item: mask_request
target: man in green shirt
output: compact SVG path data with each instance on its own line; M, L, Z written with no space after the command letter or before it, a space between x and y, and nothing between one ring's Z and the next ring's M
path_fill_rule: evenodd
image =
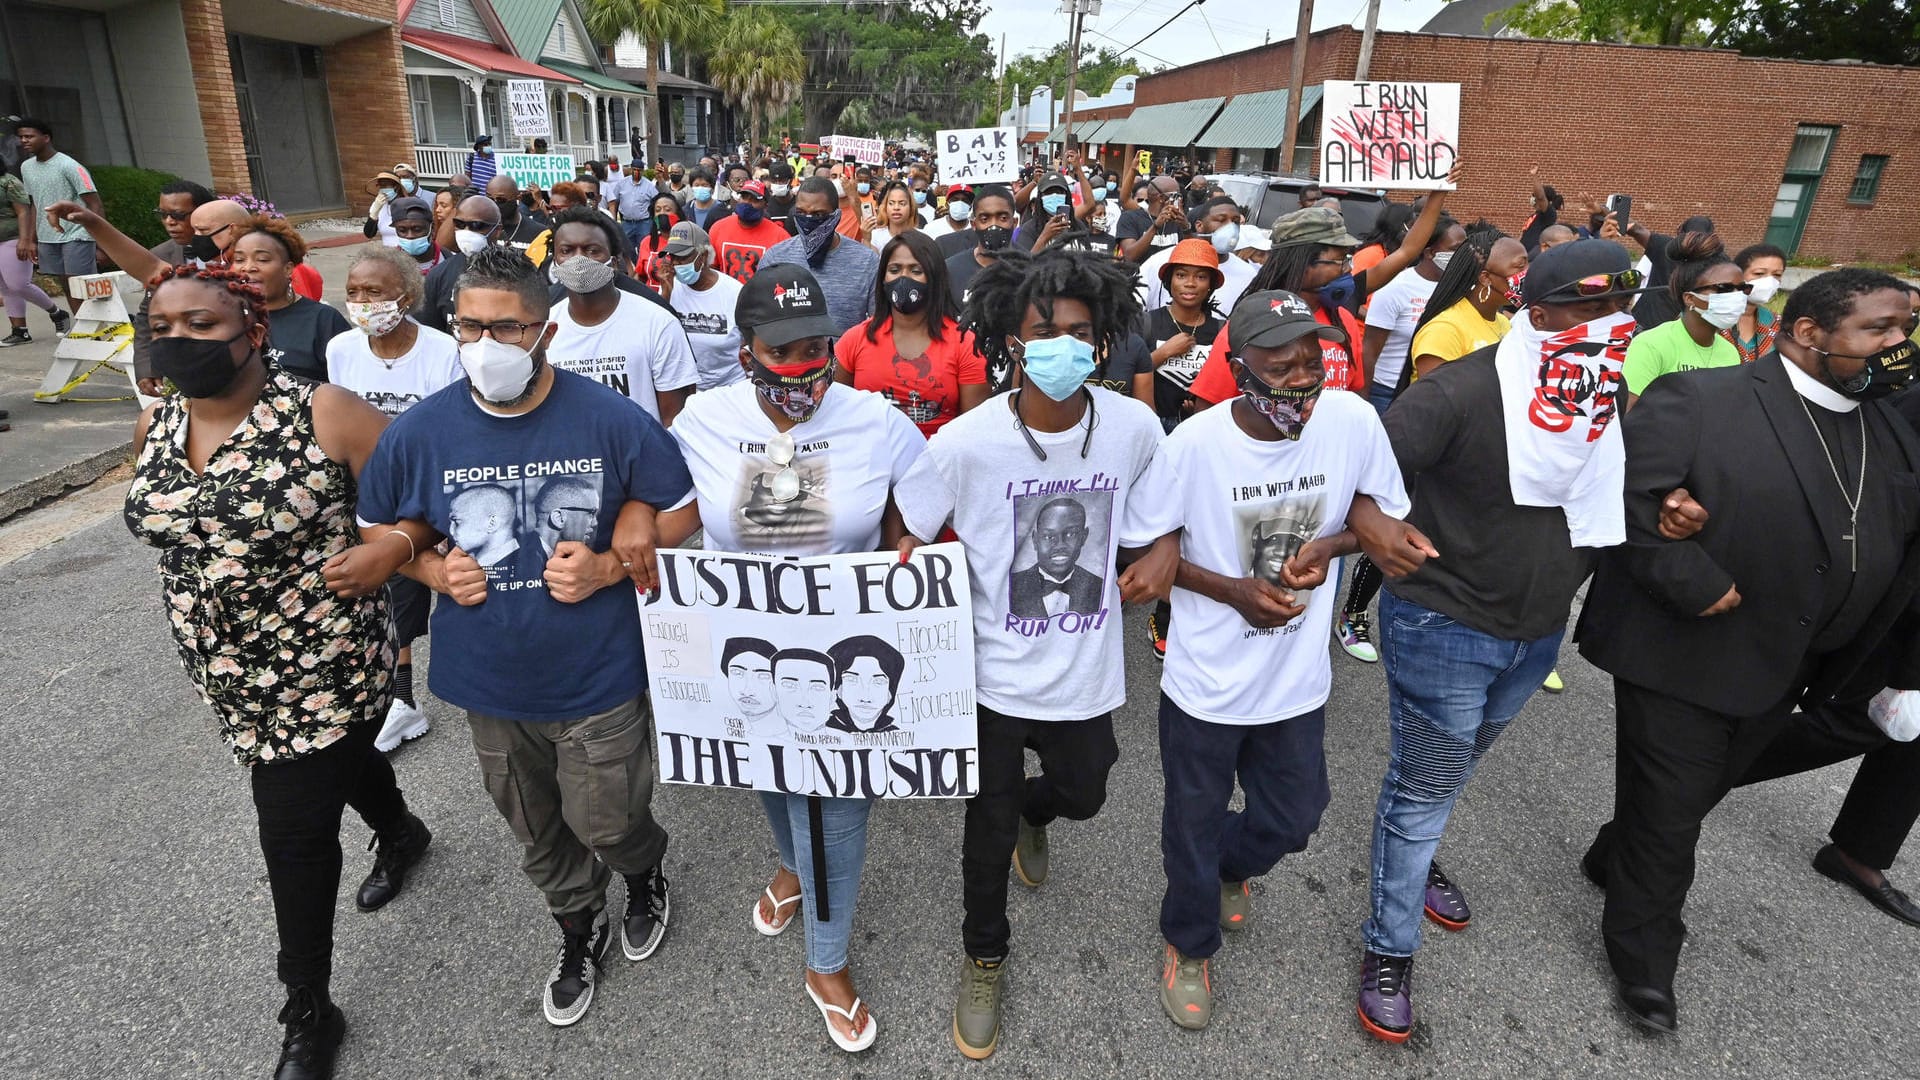
M51 124L43 120L27 117L16 121L16 133L26 158L19 164L21 179L29 194L36 227L31 234L23 229L17 244L17 255L28 262L37 259L40 272L64 279L97 273L93 240L83 227L71 222L48 221L43 209L63 200L79 200L89 209L104 217L103 204L87 169L72 158L53 149ZM81 298L68 288L69 309L77 311Z

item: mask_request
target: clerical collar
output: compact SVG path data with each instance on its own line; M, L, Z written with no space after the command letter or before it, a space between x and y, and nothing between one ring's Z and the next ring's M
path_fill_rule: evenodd
M1828 386L1803 370L1789 358L1781 354L1781 362L1787 373L1790 382L1797 393L1812 404L1832 412L1844 413L1856 410L1860 403L1856 400L1849 398Z

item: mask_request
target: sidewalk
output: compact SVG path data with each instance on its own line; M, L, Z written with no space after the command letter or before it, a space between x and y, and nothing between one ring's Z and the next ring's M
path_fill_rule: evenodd
M34 343L0 350L0 409L10 410L11 431L0 432L0 521L42 502L88 484L131 456L131 441L138 412L129 379L102 369L74 391L83 397L126 397L122 401L38 403L32 399L52 361L57 340L45 312L30 309L27 316ZM338 305L343 302L346 266L361 237L353 234L308 234L309 244L328 244L310 251L309 261L325 278L325 300Z

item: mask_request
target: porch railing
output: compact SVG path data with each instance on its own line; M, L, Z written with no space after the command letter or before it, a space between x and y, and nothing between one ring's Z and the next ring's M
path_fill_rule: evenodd
M463 170L467 154L471 152L471 147L414 146L415 169L422 179L444 181L455 173Z

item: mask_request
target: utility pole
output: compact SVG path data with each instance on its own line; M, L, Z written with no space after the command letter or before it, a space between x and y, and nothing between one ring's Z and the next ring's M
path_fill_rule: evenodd
M1355 82L1367 80L1374 45L1380 8L1380 0L1368 0L1365 25L1354 77Z
M1003 33L1000 49L999 62L999 71L996 83L996 124L1000 116L1005 110L1005 103L1004 99L1006 64L1006 34Z
M1292 173L1304 85L1307 48L1313 9L1312 0L1300 0L1298 23L1292 45L1289 93L1286 105L1286 118L1279 169L1283 173Z
M1063 0L1061 10L1070 12L1069 50L1066 88L1063 119L1063 149L1074 147L1073 124L1073 110L1081 32L1084 16L1088 14L1098 14L1100 0Z

